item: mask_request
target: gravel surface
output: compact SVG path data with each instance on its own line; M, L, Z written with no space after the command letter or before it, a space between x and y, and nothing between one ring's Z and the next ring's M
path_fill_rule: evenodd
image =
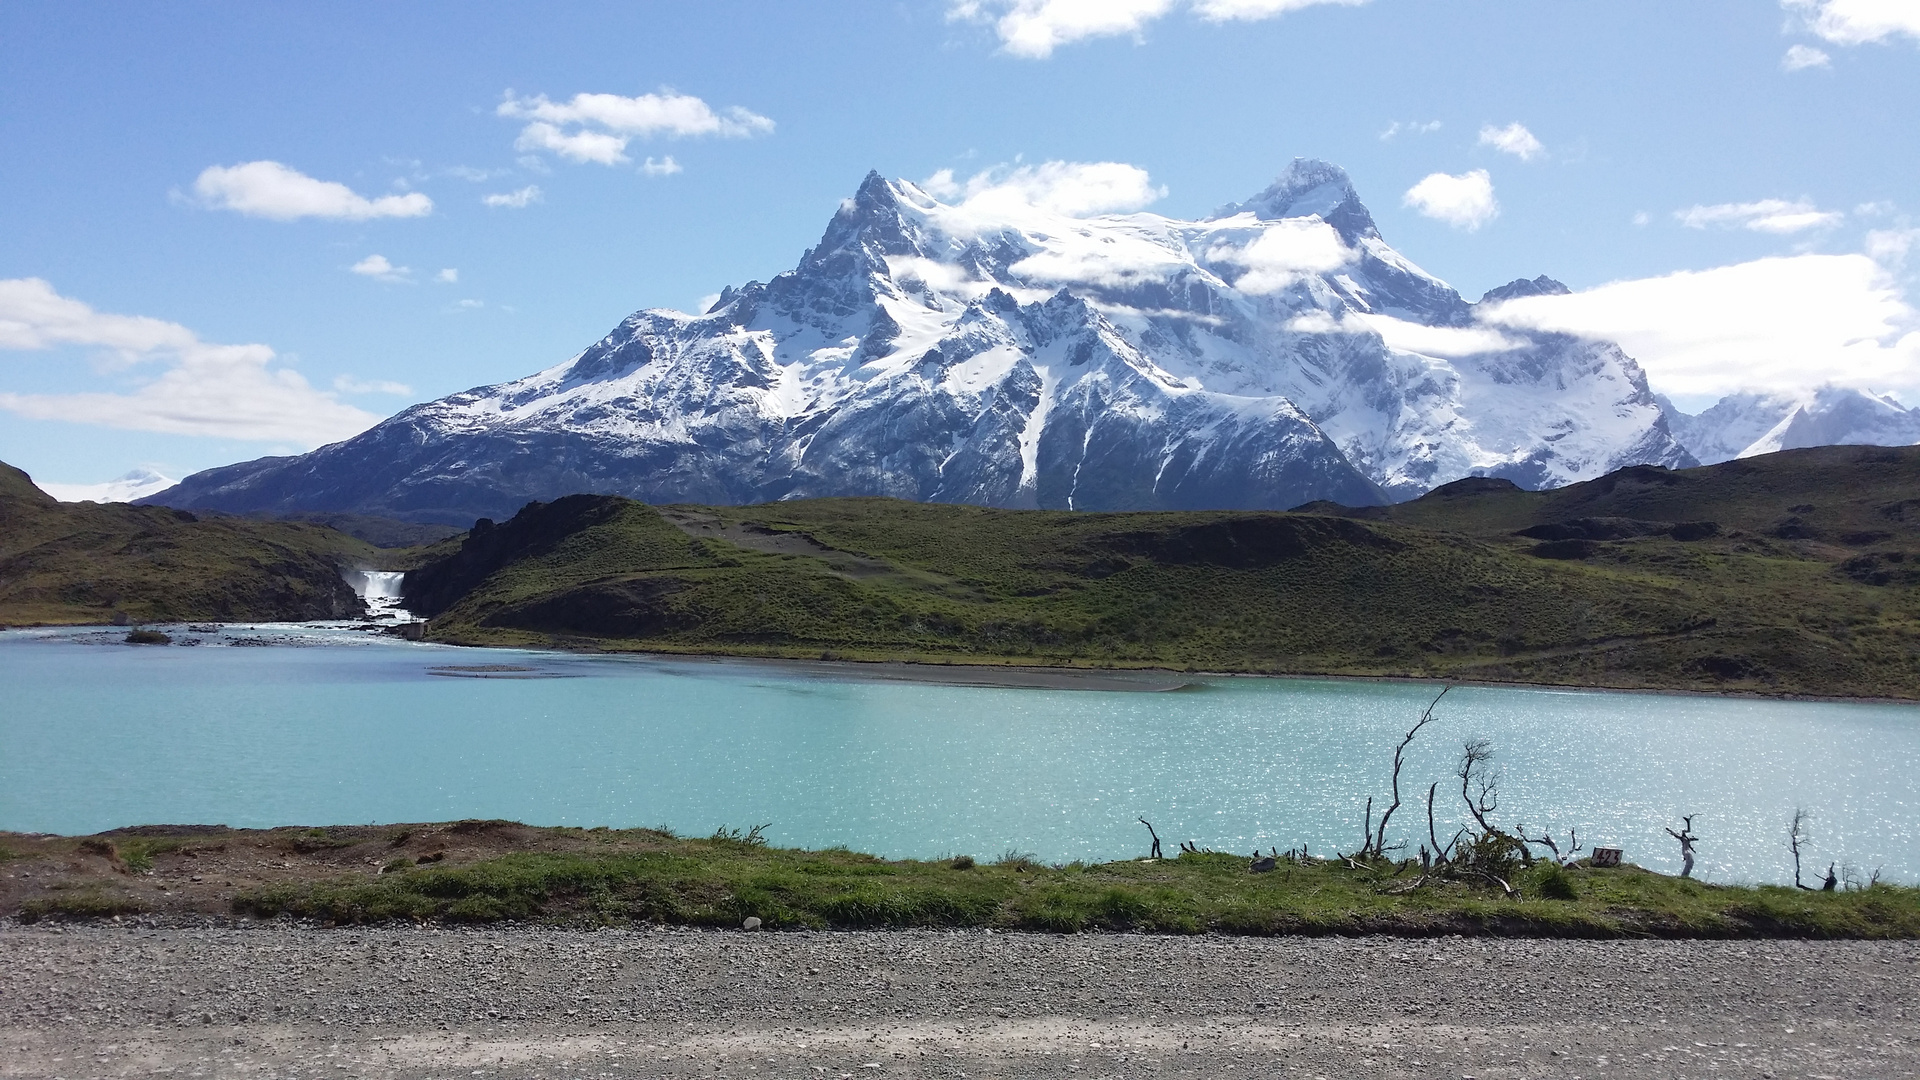
M1912 1077L1920 1074L1920 943L1176 938L1123 935L1048 936L978 932L782 933L504 929L322 929L283 924L232 926L174 923L0 926L0 1076L491 1077L1114 1077L1171 1075L1219 1077Z

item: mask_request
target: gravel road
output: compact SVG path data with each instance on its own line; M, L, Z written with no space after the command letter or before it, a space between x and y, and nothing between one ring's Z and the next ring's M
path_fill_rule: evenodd
M977 932L785 933L491 929L325 929L286 925L225 926L173 924L0 925L0 1077L797 1077L1372 1077L1920 1077L1920 943L1176 938L1123 935L1049 936Z

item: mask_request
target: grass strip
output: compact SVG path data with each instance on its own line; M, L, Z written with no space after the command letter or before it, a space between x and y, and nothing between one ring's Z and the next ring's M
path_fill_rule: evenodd
M725 838L662 839L652 849L621 853L515 853L460 866L394 867L374 879L344 878L247 889L232 902L238 914L311 918L335 924L425 920L485 923L516 921L569 925L662 924L736 928L751 916L770 929L979 928L1065 933L1099 930L1184 934L1464 934L1573 937L1687 937L1920 938L1920 889L1884 884L1823 894L1773 886L1717 886L1637 869L1573 867L1560 874L1543 862L1519 876L1517 899L1455 881L1413 886L1419 867L1388 862L1282 861L1276 871L1254 875L1245 856L1186 853L1173 860L1044 866L1015 854L997 862L888 860L840 849L818 851L772 848Z

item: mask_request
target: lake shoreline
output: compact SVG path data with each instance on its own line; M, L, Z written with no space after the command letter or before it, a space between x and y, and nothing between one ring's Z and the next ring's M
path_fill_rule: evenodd
M616 657L630 656L697 662L742 662L809 672L841 672L874 681L916 682L920 684L1022 688L1179 690L1203 680L1319 680L1351 683L1461 687L1673 696L1716 699L1878 705L1920 705L1920 698L1869 696L1814 695L1789 692L1765 693L1747 690L1704 690L1674 687L1639 687L1584 683L1558 683L1449 678L1444 676L1366 675L1307 671L1267 672L1198 669L1186 670L1149 666L1127 667L1015 664L992 659L933 661L839 657L815 660L725 652L685 652L649 649L615 649L557 644L540 647L428 641L446 647L482 650L507 650ZM1145 687L1097 687L1051 686L1042 679L1105 678L1123 679L1130 674L1163 680L1173 685Z
M445 648L571 656L628 657L699 663L742 663L820 677L844 676L850 681L893 682L962 687L1158 692L1183 690L1205 680L1305 680L1371 684L1604 693L1754 701L1909 706L1920 705L1920 698L1808 694L1731 689L1727 690L1453 678L1443 676L1369 675L1308 671L1289 672L1177 669L1144 665L1135 668L1011 663L990 658L938 660L781 657L732 652L623 649L556 643L539 646L428 640L421 643ZM400 638L388 628L361 623L214 623L223 626L353 630ZM125 630L129 627L99 623L0 626L0 633L23 630Z

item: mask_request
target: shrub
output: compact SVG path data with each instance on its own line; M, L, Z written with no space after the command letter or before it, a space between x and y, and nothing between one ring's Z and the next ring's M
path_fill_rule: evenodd
M106 918L126 914L139 914L147 909L136 899L122 895L104 893L97 889L84 889L78 891L30 901L23 905L18 916L21 923L31 923L53 916L72 918Z
M765 847L768 842L763 832L772 823L763 823L752 827L744 832L738 828L730 829L724 825L716 829L709 839L715 846L739 846L749 848Z
M1017 872L1026 872L1040 868L1038 858L1034 853L1021 852L1016 849L1011 849L1004 853L996 860L995 865L1013 870Z
M1578 899L1578 893L1571 875L1557 862L1545 859L1534 873L1530 884L1530 890L1541 899L1570 901Z

